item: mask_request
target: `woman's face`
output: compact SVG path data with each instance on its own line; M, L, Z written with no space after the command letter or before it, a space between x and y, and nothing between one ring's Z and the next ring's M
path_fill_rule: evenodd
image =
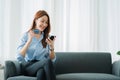
M35 21L36 25L36 27L35 28L41 31L44 31L45 29L48 25L48 17L45 15L39 18Z

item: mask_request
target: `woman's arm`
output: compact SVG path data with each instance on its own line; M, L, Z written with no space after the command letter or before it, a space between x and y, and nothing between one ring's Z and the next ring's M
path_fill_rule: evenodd
M24 46L21 48L20 53L24 58L26 54L26 52L32 40L32 38L34 35L35 34L31 31L29 31L28 34L28 39Z
M30 44L30 41L27 41L26 43L20 51L20 53L24 58L26 53L26 52Z
M53 47L51 50L50 48L50 59L54 59L55 58L55 54L54 49Z
M50 55L49 55L51 60L53 60L55 57L54 47L54 43L55 39L51 40L50 39L46 39L46 41L50 47Z

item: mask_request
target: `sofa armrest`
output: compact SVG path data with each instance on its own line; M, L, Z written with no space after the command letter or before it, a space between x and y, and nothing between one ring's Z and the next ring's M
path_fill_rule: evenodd
M5 80L7 80L8 77L11 77L16 76L21 74L21 64L20 63L16 61L12 61L8 60L9 61L5 61L4 75Z
M112 70L112 74L113 74L120 77L120 60L116 61L113 63Z

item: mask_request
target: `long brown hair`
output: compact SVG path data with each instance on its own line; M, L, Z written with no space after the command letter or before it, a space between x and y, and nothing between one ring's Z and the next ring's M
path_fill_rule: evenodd
M51 27L50 24L50 20L49 16L47 12L43 10L38 10L40 11L37 11L34 17L32 25L30 29L30 30L35 29L36 24L35 21L39 18L45 15L48 17L48 25L44 31L43 30L44 34L43 36L42 43L43 47L45 48L47 44L45 41L48 36L50 32Z

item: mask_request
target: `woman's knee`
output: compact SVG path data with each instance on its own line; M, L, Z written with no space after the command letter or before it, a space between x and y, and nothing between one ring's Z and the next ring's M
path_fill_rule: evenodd
M46 63L51 64L52 62L52 61L49 57L46 62Z
M44 80L45 76L44 69L39 69L37 72L36 77L37 75L37 80Z

